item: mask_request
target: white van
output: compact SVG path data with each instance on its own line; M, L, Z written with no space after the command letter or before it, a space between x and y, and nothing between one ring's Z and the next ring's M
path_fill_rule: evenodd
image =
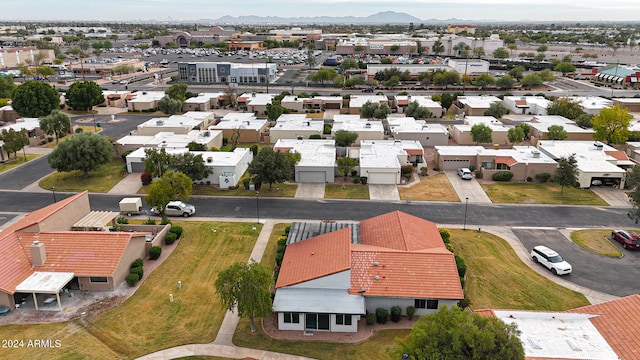
M563 259L558 253L551 249L545 246L540 245L535 247L531 251L531 255L532 259L535 263L539 263L547 268L555 275L560 275L569 274L572 272L572 268L570 264Z

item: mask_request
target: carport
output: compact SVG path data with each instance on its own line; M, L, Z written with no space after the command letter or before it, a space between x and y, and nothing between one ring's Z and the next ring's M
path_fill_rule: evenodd
M15 292L24 293L31 293L33 297L35 308L37 311L39 309L38 304L37 294L55 294L55 297L49 297L43 301L46 304L56 301L60 311L62 311L60 296L60 292L74 277L74 273L66 272L35 272L17 286Z

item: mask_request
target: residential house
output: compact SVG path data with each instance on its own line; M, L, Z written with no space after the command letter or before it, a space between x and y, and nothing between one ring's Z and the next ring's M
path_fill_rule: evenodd
M2 107L0 107L0 121L7 122L11 122L15 121L19 118L20 118L19 114L14 110L13 109L11 105L6 105Z
M152 110L157 109L157 105L159 100L166 96L165 92L161 91L137 91L139 92L134 92L125 96L126 104L128 111L132 112L141 111L148 111Z
M627 150L626 152L629 158L637 163L640 163L640 142L627 142L626 145Z
M535 179L535 175L544 173L553 174L557 168L557 163L551 158L534 147L526 146L515 146L511 149L487 149L481 146L435 146L437 166L444 170L454 170L461 168L481 169L484 177L490 180L494 173L504 170L511 171L514 175L512 181L527 181L527 178Z
M137 126L136 130L132 131L130 135L151 136L161 132L171 132L175 134L187 134L191 131L197 128L205 128L208 124L208 120L194 119L188 116L182 115L171 115L173 116L158 118L153 118Z
M573 155L577 161L578 179L579 186L582 188L589 188L594 181L599 181L604 184L610 184L623 190L626 177L626 168L634 166L635 163L629 159L624 151L618 150L608 145L595 141L560 141L544 140L537 143L537 147L544 153L555 160L562 158L567 158Z
M640 98L614 98L613 100L612 98L613 104L614 105L619 105L624 108L628 110L630 112L636 113L640 113ZM1 112L2 108L0 108Z
M214 93L201 93L197 96L186 99L186 100L183 106L183 111L208 111L219 108L221 104L225 102L226 97L225 93L219 92Z
M385 136L384 131L384 127L381 121L374 121L362 118L358 115L335 115L333 119L333 125L331 131L332 136L335 137L335 134L339 131L346 131L358 134L357 140L384 140Z
M280 104L286 109L296 112L307 112L311 110L319 111L330 110L341 110L343 105L343 96L316 96L307 98L303 98L293 95L288 95L283 98Z
M395 211L356 223L342 224L294 223L289 234L285 253L276 283L276 292L272 310L278 314L278 329L310 332L317 331L344 332L356 332L361 318L379 308L401 307L403 311L409 306L414 306L418 316L435 312L441 306L453 306L464 297L453 254L447 250L434 223L399 211Z
M205 149L209 150L213 147L220 149L222 147L223 139L222 131L210 130L193 130L185 134L176 134L172 132L161 132L154 135L129 135L121 138L114 142L116 154L120 155L128 151L132 151L142 147L155 148L187 148L188 144L193 143L203 145Z
M483 95L479 96L458 96L456 102L456 106L467 116L484 116L485 111L489 109L492 104L501 102L503 101L494 96Z
M571 97L568 97L569 101L576 102L580 105L584 112L590 115L595 115L599 114L600 110L613 106L613 101L602 97L590 96L575 96Z
M261 116L266 114L267 105L271 104L276 94L270 94L258 93L252 92L254 93L246 93L241 95L236 99L238 107L245 111L253 113L257 116Z
M14 122L6 124L0 127L0 134L4 131L8 131L12 129L17 132L24 130L27 132L28 139L29 143L26 145L35 146L41 145L47 142L48 135L40 129L40 118L18 118Z
M552 102L541 96L504 96L503 103L513 114L528 115L547 115L547 109L551 104Z
M385 104L389 105L389 101L387 97L383 95L351 95L349 102L349 114L360 114L360 109L366 102Z
M122 91L102 90L102 94L105 100L103 104L107 107L115 107L120 108L127 107L127 96L132 93L129 91Z
M419 106L427 108L432 114L430 117L435 118L441 118L443 115L443 109L441 104L437 102L432 100L430 96L402 95L396 95L395 100L397 105L398 113L405 113L408 105L412 102L418 102Z
M424 150L419 141L411 140L362 140L359 147L354 147L348 148L347 156L359 159L359 174L363 177L367 177L367 182L371 184L401 184L401 166L412 165L416 168L422 167L425 161Z
M312 136L322 136L324 129L324 121L321 119L307 118L305 114L282 114L277 120L275 125L269 129L269 138L272 145L280 139L308 139Z
M269 141L269 121L266 119L257 119L253 113L229 113L222 118L216 125L209 126L209 130L219 130L223 132L223 137L232 142L235 137L238 144L247 143L264 143Z
M420 142L423 147L448 145L449 133L446 127L442 124L428 123L423 120L416 120L412 117L388 117L387 120L389 133L395 140L416 140Z
M328 183L334 181L336 174L336 149L334 140L317 140L279 139L273 147L274 151L299 153L301 157L299 162L295 166L295 181L301 183Z
M486 145L495 144L508 144L508 128L505 126L498 120L490 116L466 116L462 125L457 125L450 126L449 131L452 139L459 145L477 145L472 136L471 131L474 125L481 124L487 126L491 129L491 133L492 141L489 143L485 143Z
M534 116L532 120L526 123L530 126L530 131L529 135L532 146L534 145L540 140L548 140L548 129L552 126L561 126L566 131L567 135L566 140L577 140L588 141L593 140L594 130L589 128L583 128L579 126L573 121L561 116L555 115L548 115L546 116Z

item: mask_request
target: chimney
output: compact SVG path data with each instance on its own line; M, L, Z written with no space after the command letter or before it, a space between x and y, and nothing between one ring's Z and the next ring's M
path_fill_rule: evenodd
M31 246L30 244L30 252L32 259L32 264L34 267L37 266L43 266L46 261L46 253L44 245L37 240L35 240Z

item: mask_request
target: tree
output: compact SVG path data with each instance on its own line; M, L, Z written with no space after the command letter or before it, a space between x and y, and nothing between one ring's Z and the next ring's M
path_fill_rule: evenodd
M361 106L360 111L361 116L365 118L375 118L382 119L391 113L391 111L387 104L382 104L375 102L367 101Z
M338 75L338 73L333 69L320 69L314 74L310 76L310 80L314 82L324 83L326 81L333 81Z
M494 50L493 54L494 58L500 59L504 59L509 57L509 52L505 48L501 47Z
M432 52L437 55L444 52L445 50L445 48L441 40L436 40L433 45L431 49Z
M352 132L345 130L339 130L337 131L336 131L334 136L335 142L337 146L346 147L350 146L351 145L355 142L358 137L358 133Z
M430 110L426 107L420 106L420 105L417 101L413 101L408 104L408 105L405 111L405 115L408 117L412 117L416 119L424 119L432 117L432 114Z
M278 102L273 101L275 102L266 105L266 114L268 119L272 121L276 120L285 112L285 108Z
M508 131L507 136L508 141L513 144L521 143L523 142L525 137L524 132L522 128L517 126L512 128L511 127Z
M97 169L113 160L115 155L111 142L107 138L88 132L76 134L66 141L59 143L57 148L52 151L48 157L48 161L50 166L60 172L67 172L75 170L80 170L85 178L89 176L89 172Z
M151 174L155 178L161 178L166 171L169 170L171 163L171 155L166 152L166 149L162 148L161 149L147 148L145 151L145 168L144 172Z
M67 134L71 131L71 123L70 119L67 114L64 113L59 110L53 110L50 114L40 119L39 125L42 131L49 135L55 135L56 144L60 138Z
M170 115L174 115L182 109L183 102L177 99L172 98L168 96L164 96L158 101L157 106L159 110L166 114Z
M342 157L337 159L337 166L338 170L342 176L346 179L347 175L351 173L351 172L358 164L358 160L354 158L346 157Z
M221 299L222 305L227 309L232 311L236 308L239 317L249 317L251 331L255 332L254 318L267 316L271 311L272 307L271 293L270 289L272 282L271 270L267 267L252 260L248 263L236 262L226 269L220 272L215 282L215 289L216 293Z
M513 77L509 75L506 75L501 77L496 80L496 86L500 89L510 89L514 87L515 83L515 81Z
M159 210L162 217L165 218L165 207L168 202L174 200L188 201L192 192L192 180L186 175L180 172L166 171L160 179L154 180L149 187L145 201L150 205L155 207Z
M183 173L193 181L204 179L213 173L213 168L205 165L202 155L188 152L181 154L177 154L171 157L170 162L170 167L177 172Z
M591 122L595 131L594 138L596 140L605 141L610 144L625 143L629 136L629 132L628 128L633 117L628 110L618 105L600 110L599 114L594 116Z
M57 109L60 105L60 97L57 91L47 84L39 81L26 81L14 89L12 96L12 108L22 117L27 117L38 118L50 114L52 110Z
M547 115L559 115L572 120L576 119L585 114L585 113L579 103L571 100L567 98L557 98L552 101L552 103L547 109Z
M257 156L256 155L248 168L249 174L255 175L259 182L269 184L269 190L272 190L272 184L288 180L291 172L289 164L283 152L274 152L272 148L266 147L261 149Z
M444 93L441 95L440 102L443 108L448 109L450 108L453 103L454 99L452 95L447 93Z
M518 65L518 66L513 67L509 72L508 74L514 78L519 81L522 79L525 69L523 66Z
M637 224L640 220L640 186L636 186L634 190L628 195L632 206L632 209L628 212L627 216Z
M553 125L548 127L547 132L547 138L550 140L565 140L567 137L567 133L563 126L559 125Z
M576 67L572 64L569 62L561 62L555 66L554 71L555 71L561 72L564 77L567 73L571 73L576 71Z
M553 181L561 185L561 194L565 186L574 186L577 182L577 177L578 173L577 166L577 160L575 159L575 155L572 155L567 158L561 158L557 160L558 164L558 167L555 172L553 177Z
M186 99L186 94L188 89L188 85L186 84L173 84L165 91L166 95L173 99L175 99L179 100L183 103Z
M13 80L13 76L0 76L0 99L5 99L10 98L12 97L12 93L16 86Z
M490 85L494 85L495 83L495 78L488 74L479 74L473 81L473 85L478 87L482 89Z
M472 138L477 144L482 143L492 143L492 131L490 127L486 125L482 124L476 124L472 126L471 131Z
M536 73L539 75L543 82L546 82L555 80L557 78L552 72L550 69L543 69L543 70Z
M9 156L14 152L14 159L17 159L17 152L23 149L28 143L28 138L27 131L24 129L17 131L11 128L7 129L9 130L3 129L1 135L0 133L0 138L4 143L3 147ZM26 160L26 154L25 156L25 162Z
M484 316L464 310L456 306L449 308L443 306L435 313L422 316L414 325L410 334L404 339L398 339L399 348L396 358L400 358L402 354L407 354L409 359L475 359L498 360L520 360L525 358L523 346L519 338L520 332L515 324L506 324L496 317Z
M520 80L521 84L525 86L531 88L529 87L537 86L543 84L543 80L542 79L538 73L533 73L525 76Z
M485 116L492 116L496 118L500 118L505 115L509 113L510 111L507 107L500 102L495 102L490 105L490 106L484 113Z
M354 68L358 68L358 65L356 60L352 58L345 58L341 63L339 67L343 70L346 70Z
M98 84L92 81L81 81L79 82L75 82L70 85L66 95L68 104L74 109L89 110L94 106L102 103L105 101L102 90Z
M516 125L517 128L521 128L523 131L524 137L525 139L529 137L529 135L531 128L529 124L525 123L523 123Z

